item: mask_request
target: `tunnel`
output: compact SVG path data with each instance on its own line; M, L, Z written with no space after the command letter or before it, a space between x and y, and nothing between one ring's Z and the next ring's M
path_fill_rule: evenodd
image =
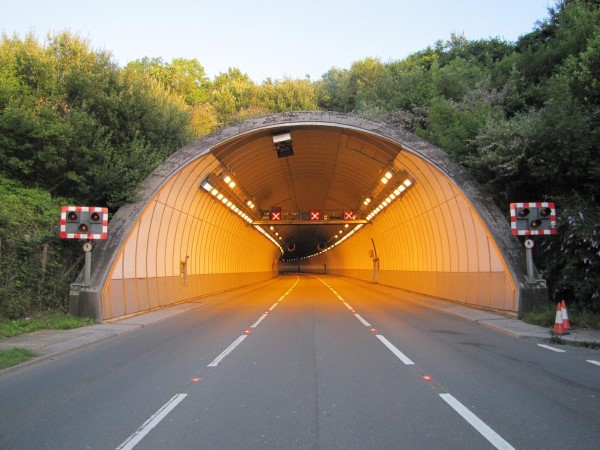
M359 279L441 299L517 315L533 309L547 298L546 284L526 282L524 252L517 238L512 235L506 218L462 167L438 148L408 132L371 119L345 114L312 111L274 114L233 124L198 140L175 152L144 181L135 200L121 207L110 220L107 239L94 242L90 282L84 283L81 274L70 289L69 312L101 321L118 318L199 299L215 293L266 281L286 272L324 273Z

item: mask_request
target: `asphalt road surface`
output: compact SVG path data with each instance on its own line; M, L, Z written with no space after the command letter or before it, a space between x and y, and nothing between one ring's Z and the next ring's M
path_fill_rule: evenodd
M412 302L408 293L359 281L323 275L291 275L214 297L211 303L135 331L0 376L0 449L475 449L498 448L537 449L600 449L600 365L600 351L568 346L542 346L537 342L517 339Z

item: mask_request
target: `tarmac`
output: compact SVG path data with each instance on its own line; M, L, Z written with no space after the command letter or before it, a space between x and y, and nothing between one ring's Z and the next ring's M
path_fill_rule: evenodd
M122 319L69 330L44 330L20 335L0 340L0 349L23 348L35 352L38 356L16 366L0 370L0 374L18 368L48 359L53 359L66 353L87 347L103 340L134 331L191 310L204 307L212 301L207 300L180 304ZM411 295L410 301L453 315L516 338L570 345L589 345L600 346L600 330L582 329L571 329L568 334L555 338L551 329L526 323L521 320L504 316L496 313L427 297Z

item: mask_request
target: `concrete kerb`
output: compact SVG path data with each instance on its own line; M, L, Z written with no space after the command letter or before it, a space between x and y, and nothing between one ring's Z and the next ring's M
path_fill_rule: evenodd
M435 298L425 296L420 294L389 286L379 285L379 287L389 291L391 295L404 301L408 301L440 311L478 324L496 331L519 339L534 340L546 342L560 342L566 344L581 346L589 345L596 346L600 345L600 330L594 330L582 329L570 330L569 334L560 336L554 336L552 330L545 327L530 324L518 319L505 316L494 312Z
M202 303L184 303L175 306L127 318L120 321L107 322L68 330L44 330L20 335L0 340L0 349L22 348L34 351L38 356L18 365L0 370L1 374L49 359L53 359L61 355L74 351L119 335L135 331L144 327L206 305Z

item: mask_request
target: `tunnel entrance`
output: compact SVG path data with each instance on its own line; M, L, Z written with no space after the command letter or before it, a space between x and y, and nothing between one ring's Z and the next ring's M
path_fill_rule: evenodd
M407 132L359 117L327 112L295 112L262 117L227 127L178 150L146 179L139 201L121 207L109 224L109 238L94 249L94 267L91 286L73 285L70 301L71 312L103 320L145 311L271 278L288 269L353 277L477 306L516 313L530 309L546 295L545 286L528 284L524 279L522 250L502 213L482 193L470 177L441 150Z

